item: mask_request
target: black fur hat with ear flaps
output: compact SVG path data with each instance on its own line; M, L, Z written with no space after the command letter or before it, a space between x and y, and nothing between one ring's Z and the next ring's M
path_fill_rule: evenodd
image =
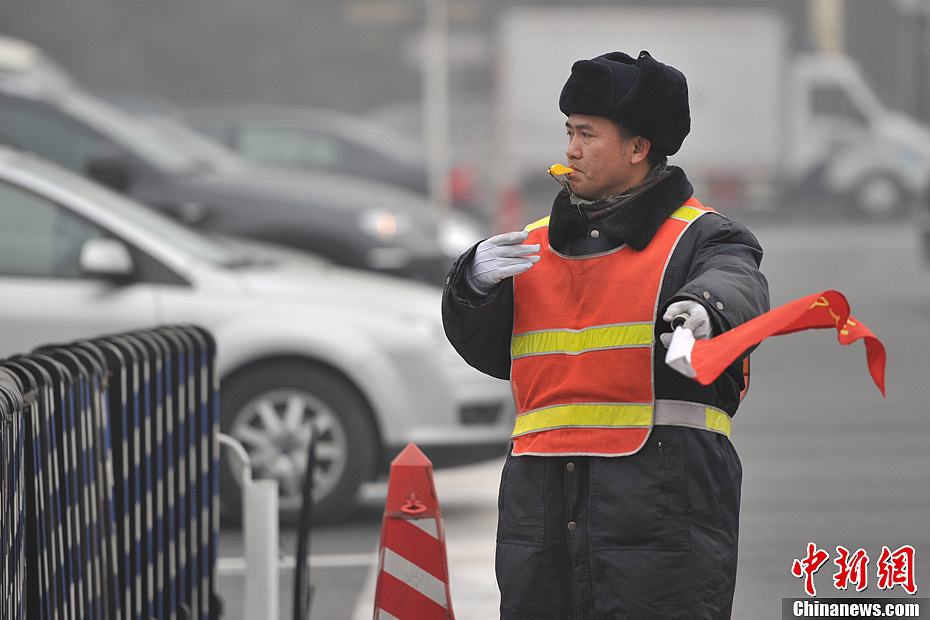
M635 59L623 52L613 52L588 60L578 60L572 67L571 74L562 90L559 102L560 110L567 116L574 113L607 117L651 141L652 147L667 156L676 153L690 130L690 114L686 78L679 70L657 61L645 50Z

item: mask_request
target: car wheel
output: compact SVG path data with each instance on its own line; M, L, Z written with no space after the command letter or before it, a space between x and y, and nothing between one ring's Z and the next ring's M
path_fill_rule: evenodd
M375 430L368 406L355 388L341 374L322 366L308 363L282 362L268 364L238 372L224 380L221 391L221 426L223 431L241 443L249 454L253 478L274 478L279 483L279 515L285 523L297 523L301 512L303 483L308 460L308 447L312 431L316 439L316 466L313 473L314 521L330 521L344 517L355 507L356 494L361 483L372 478L376 467L379 451ZM225 518L234 521L241 519L241 485L234 455L224 452L221 464L220 494Z
M863 215L874 220L888 219L898 215L905 209L907 198L907 193L899 181L889 174L875 174L867 177L861 181L857 187L853 197L857 210Z

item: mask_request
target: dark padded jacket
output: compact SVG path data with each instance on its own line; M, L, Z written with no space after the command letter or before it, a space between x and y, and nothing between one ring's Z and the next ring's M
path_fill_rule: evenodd
M724 435L691 428L659 425L636 455L615 458L509 456L504 466L500 490L496 569L501 595L502 620L721 620L729 618L735 586L741 468L735 449ZM706 306L716 335L769 310L768 286L759 269L763 251L753 235L742 225L711 212L697 219L684 233L669 262L659 300L658 317L673 300L692 299ZM549 244L562 255L581 256L605 252L625 244L637 250L647 246L662 222L692 195L693 189L682 170L672 167L670 175L606 217L590 222L562 191L553 204L549 229ZM447 336L465 361L489 375L509 380L513 293L511 281L505 281L484 298L474 294L463 279L475 251L474 247L458 259L448 275L441 307ZM706 388L666 367L659 335L672 328L660 319L655 328L655 398L707 403L735 415L743 382L738 364Z

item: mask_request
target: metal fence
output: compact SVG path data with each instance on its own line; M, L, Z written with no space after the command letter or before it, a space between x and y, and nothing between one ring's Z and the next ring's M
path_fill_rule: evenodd
M192 326L168 326L48 347L0 362L0 585L0 617L12 619L213 619L221 616L216 580L218 529L217 478L218 382L214 366L215 344L208 332Z

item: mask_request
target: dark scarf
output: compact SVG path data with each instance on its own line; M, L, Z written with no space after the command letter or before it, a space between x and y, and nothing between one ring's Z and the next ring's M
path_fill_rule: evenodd
M585 199L572 193L570 195L570 200L591 220L599 219L604 216L636 198L640 193L659 182L670 174L666 161L664 161L652 168L640 183L617 195L594 200Z
M626 244L636 250L642 250L648 245L662 223L679 207L693 195L693 188L682 169L675 166L667 166L662 174L625 193L616 200L608 199L589 203L593 208L583 208L573 201L567 190L560 191L554 202L550 219L549 236L551 245L558 250L574 235L585 235L593 224L604 234L608 235L621 244Z

